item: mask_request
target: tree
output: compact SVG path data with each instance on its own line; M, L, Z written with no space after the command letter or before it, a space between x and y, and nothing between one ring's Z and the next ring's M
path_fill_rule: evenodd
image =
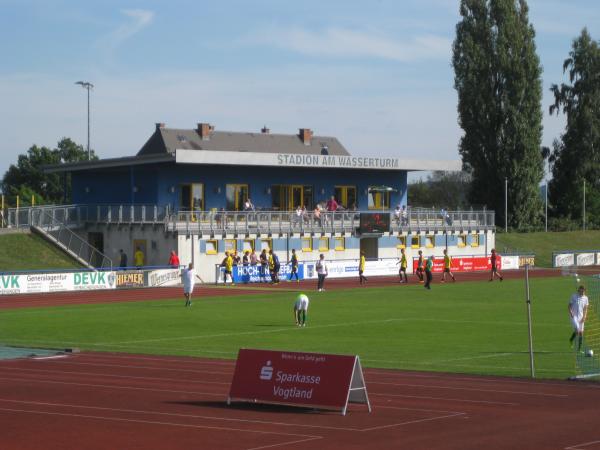
M2 191L7 198L8 204L16 204L16 196L19 195L23 205L30 205L31 197L35 194L36 204L49 203L59 203L66 199L70 198L70 176L44 173L44 166L56 164L76 162L88 159L87 153L82 146L75 143L69 138L62 138L55 149L34 145L28 149L27 153L19 155L16 165L12 164L4 175L1 185ZM96 155L92 153L92 159L98 159Z
M600 225L600 49L599 43L593 41L587 30L583 29L580 36L574 39L569 56L564 62L563 71L568 72L570 84L563 83L560 87L555 84L550 87L556 100L550 107L550 114L563 112L567 119L566 129L559 140L555 140L550 158L553 165L553 178L548 189L555 215L573 219L581 219L583 211L583 185L585 179L586 189L586 217L591 224L596 226Z
M437 171L429 175L425 181L421 180L410 184L408 190L408 204L412 207L423 207L427 208L432 207L453 209L458 208L467 208L468 202L466 195L469 189L470 183L470 176L464 172L449 172Z
M464 169L473 176L469 197L472 203L485 205L495 210L498 223L505 223L504 195L505 178L509 180L508 199L509 224L520 230L540 224L542 204L539 194L539 185L543 176L543 162L540 148L542 127L541 96L541 69L534 41L535 33L528 20L528 7L525 0L461 0L460 7L461 21L457 24L452 63L455 71L455 88L458 94L459 123L464 131L459 147Z

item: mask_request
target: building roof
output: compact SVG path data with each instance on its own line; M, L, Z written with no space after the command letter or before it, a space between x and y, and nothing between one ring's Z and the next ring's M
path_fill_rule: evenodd
M313 136L310 129L300 129L299 134L272 134L265 128L260 132L255 133L243 132L217 131L208 124L198 124L198 129L181 129L167 128L162 124L157 124L155 132L138 153L138 155L157 154L165 153L174 154L176 149L199 150L234 152L273 153L283 153L313 155L320 155L325 150L328 155L349 155L349 153L335 137ZM203 134L202 126L205 126Z

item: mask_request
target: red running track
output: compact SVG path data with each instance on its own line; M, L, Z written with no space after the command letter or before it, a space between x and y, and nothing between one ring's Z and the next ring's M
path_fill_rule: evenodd
M67 292L44 294L35 294L0 296L0 309L11 308L42 307L94 303L104 303L128 301L140 301L181 298L183 303L182 289L174 286L169 288L151 288L116 290ZM316 280L306 280L299 283L293 283L283 282L278 285L265 284L228 286L216 286L212 284L202 285L197 285L193 295L199 297L212 296L223 296L257 294L274 289L305 290L311 290L316 289ZM325 285L326 289L335 289L360 288L357 277L356 278L327 279ZM370 277L368 282L363 286L370 287L400 285L397 277ZM458 282L477 281L489 280L489 272L455 273ZM561 271L556 269L534 269L529 272L532 277L560 276ZM503 273L505 279L524 278L524 270L516 271L507 271ZM434 274L433 289L439 282L442 274ZM415 275L409 277L409 284L418 284ZM495 279L495 283L501 282Z
M228 450L288 449L292 450L387 449L552 449L591 450L600 448L599 386L591 383L539 382L516 379L366 369L365 376L373 411L370 415L364 405L350 405L346 417L336 413L292 408L241 404L225 405L234 365L232 361L101 353L83 353L55 359L25 359L0 362L0 448L13 450L72 449L205 449Z

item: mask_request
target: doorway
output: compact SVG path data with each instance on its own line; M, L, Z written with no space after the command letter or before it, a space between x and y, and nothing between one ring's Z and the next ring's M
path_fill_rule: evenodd
M360 249L361 253L364 252L365 258L368 260L374 260L378 259L378 237L374 237L370 238L360 238Z
M104 247L103 232L88 232L88 243L98 251L92 253L90 263L95 267L101 267L103 262L103 256L97 252L104 253Z

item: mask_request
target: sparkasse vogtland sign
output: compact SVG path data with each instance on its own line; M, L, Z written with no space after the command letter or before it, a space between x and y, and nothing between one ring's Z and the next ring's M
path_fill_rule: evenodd
M345 415L348 402L368 404L369 411L371 411L361 366L357 356L288 352L247 349L240 349L228 399L228 405L233 401L244 401L264 403L285 404L300 406L339 410Z

